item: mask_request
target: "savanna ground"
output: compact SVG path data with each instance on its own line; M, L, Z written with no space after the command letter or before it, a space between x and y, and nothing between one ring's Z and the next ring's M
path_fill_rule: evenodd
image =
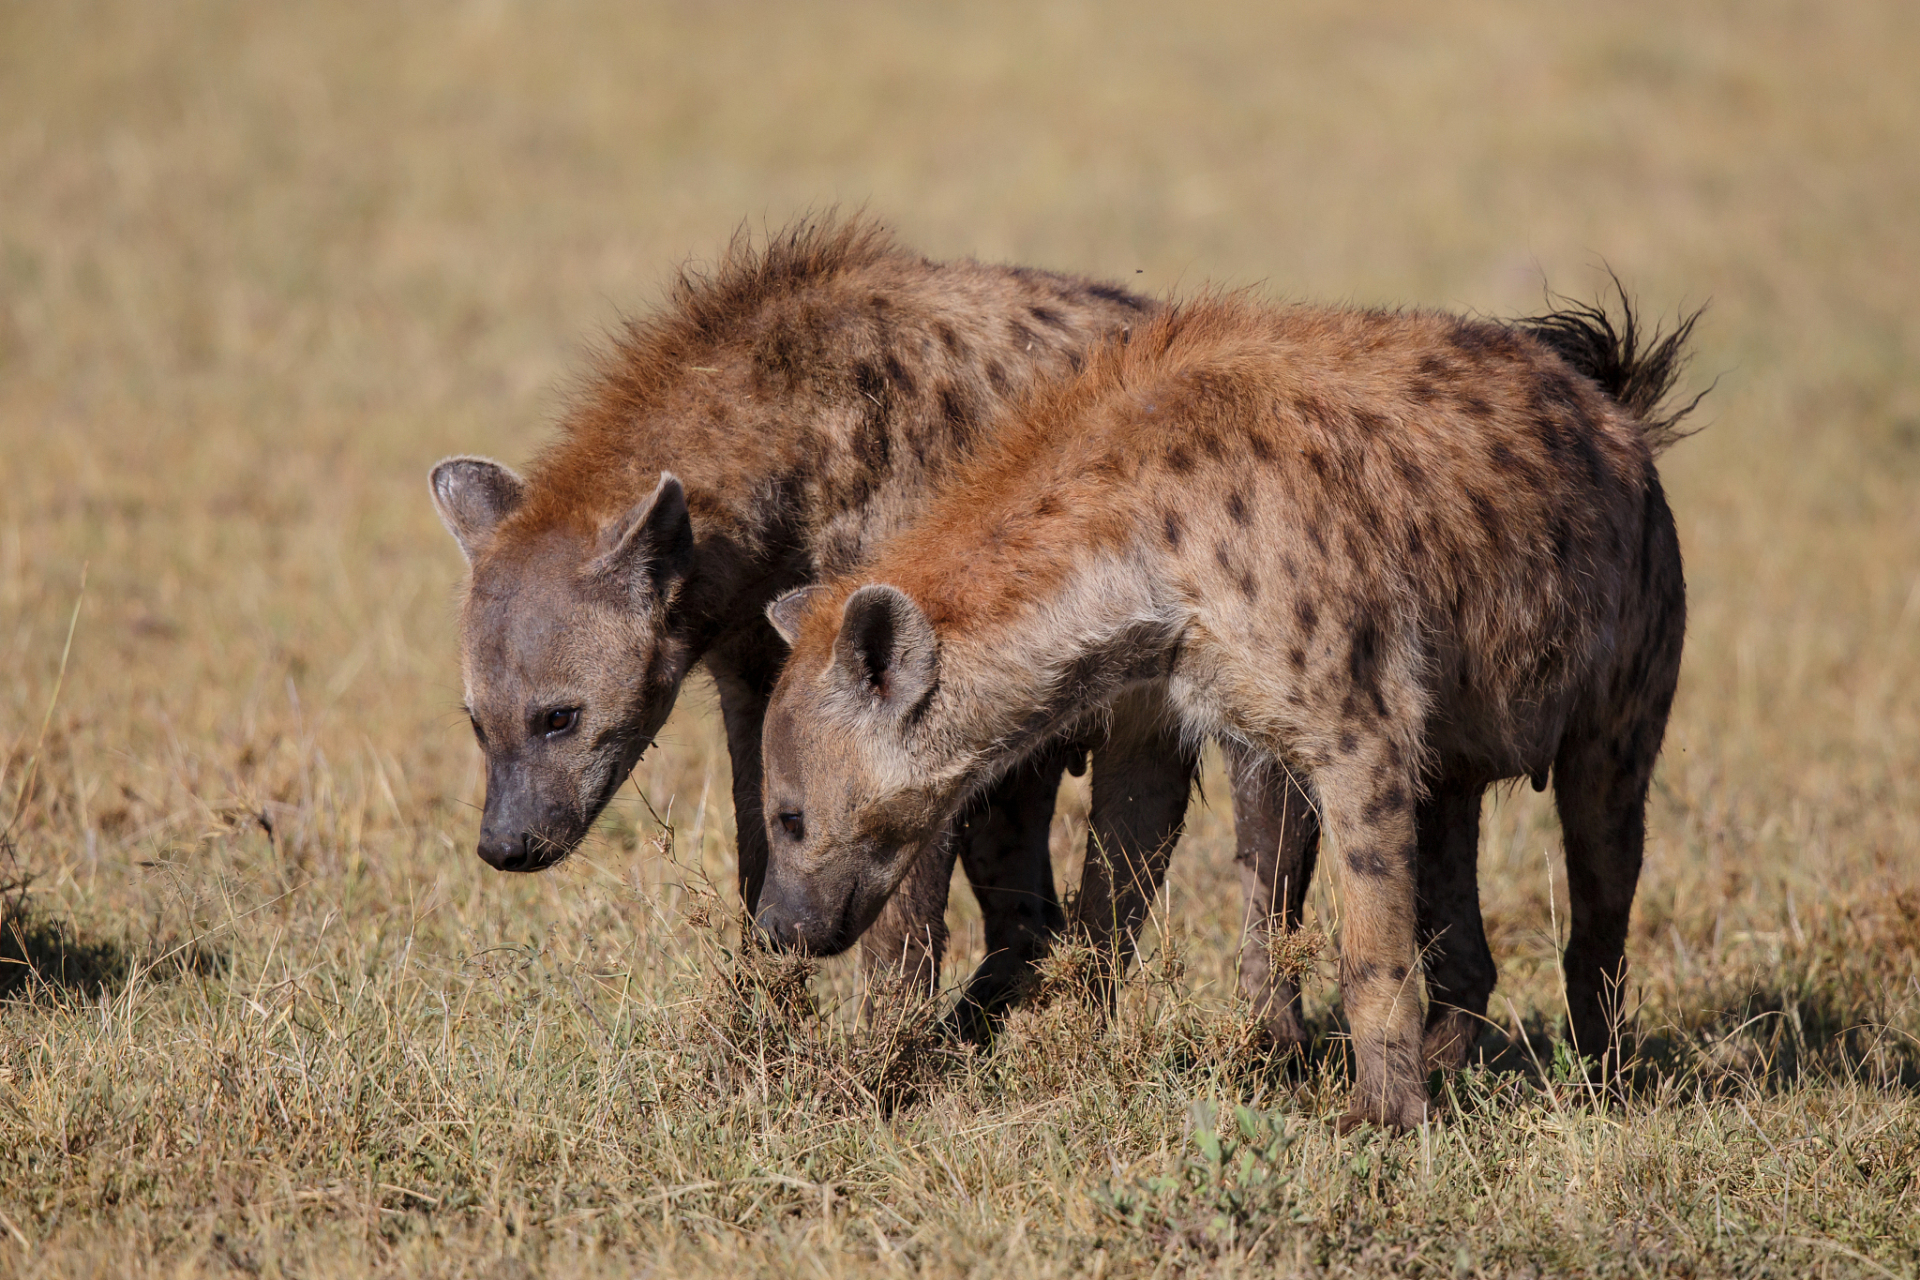
M38 4L0 5L0 814L0 1274L902 1274L1915 1275L1920 1265L1920 149L1920 10L1909 4L1335 5L515 5ZM1482 890L1502 976L1480 1069L1452 1083L1441 1121L1407 1138L1332 1134L1345 1080L1328 949L1308 985L1318 1049L1304 1066L1249 1057L1234 999L1230 818L1216 773L1180 850L1143 969L1104 1033L1065 998L1017 1015L991 1055L944 1051L914 1012L860 1030L852 962L824 965L806 1003L790 970L739 961L725 768L709 692L697 682L597 839L562 869L527 879L489 873L471 853L483 777L458 705L453 602L464 567L427 503L426 468L454 450L524 460L544 436L584 344L733 232L834 202L866 204L924 252L1032 261L1162 289L1228 280L1291 296L1527 312L1552 288L1592 298L1609 263L1654 313L1711 300L1688 390L1719 383L1665 468L1688 559L1693 619L1630 946L1638 1059L1617 1103L1595 1102L1557 1051L1556 947L1567 913L1551 809L1524 788L1490 802ZM951 982L978 958L978 917L957 888ZM1066 885L1081 802L1069 787L1057 831ZM1337 885L1320 885L1319 921L1338 928Z

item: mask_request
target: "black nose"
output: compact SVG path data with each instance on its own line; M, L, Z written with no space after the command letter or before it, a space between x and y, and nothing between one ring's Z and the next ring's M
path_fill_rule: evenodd
M524 871L534 869L527 832L520 832L509 835L498 835L483 832L477 848L480 857L490 866L501 871Z

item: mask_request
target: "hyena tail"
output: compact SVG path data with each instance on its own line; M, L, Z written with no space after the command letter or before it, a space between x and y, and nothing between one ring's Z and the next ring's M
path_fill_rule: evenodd
M1655 455L1699 429L1681 429L1680 424L1712 387L1676 408L1663 412L1662 405L1688 362L1687 344L1704 307L1681 316L1673 332L1663 334L1657 325L1650 334L1643 334L1626 291L1616 275L1612 278L1621 313L1618 328L1603 305L1568 302L1561 309L1516 321L1514 326L1549 347L1577 371L1593 380L1604 392L1639 420L1646 440Z

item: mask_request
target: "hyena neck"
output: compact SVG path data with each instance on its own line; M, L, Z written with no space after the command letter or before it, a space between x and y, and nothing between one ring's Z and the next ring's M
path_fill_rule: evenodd
M1095 721L1128 690L1166 678L1176 654L1183 623L1178 605L1160 597L1151 569L1135 556L1109 552L1078 558L1057 575L1050 587L1008 608L970 617L935 607L941 655L939 684L923 718L922 736L930 768L947 773L963 793L983 786L1045 744Z

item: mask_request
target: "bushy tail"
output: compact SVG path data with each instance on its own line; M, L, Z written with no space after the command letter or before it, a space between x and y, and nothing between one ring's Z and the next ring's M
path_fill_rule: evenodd
M1618 328L1603 305L1568 302L1559 310L1515 321L1515 327L1544 343L1638 419L1650 448L1656 454L1698 429L1684 430L1678 426L1708 392L1703 391L1679 407L1663 412L1662 405L1688 362L1687 344L1704 307L1682 316L1672 333L1662 334L1657 325L1650 335L1643 335L1629 298L1617 276L1612 279L1621 310Z

